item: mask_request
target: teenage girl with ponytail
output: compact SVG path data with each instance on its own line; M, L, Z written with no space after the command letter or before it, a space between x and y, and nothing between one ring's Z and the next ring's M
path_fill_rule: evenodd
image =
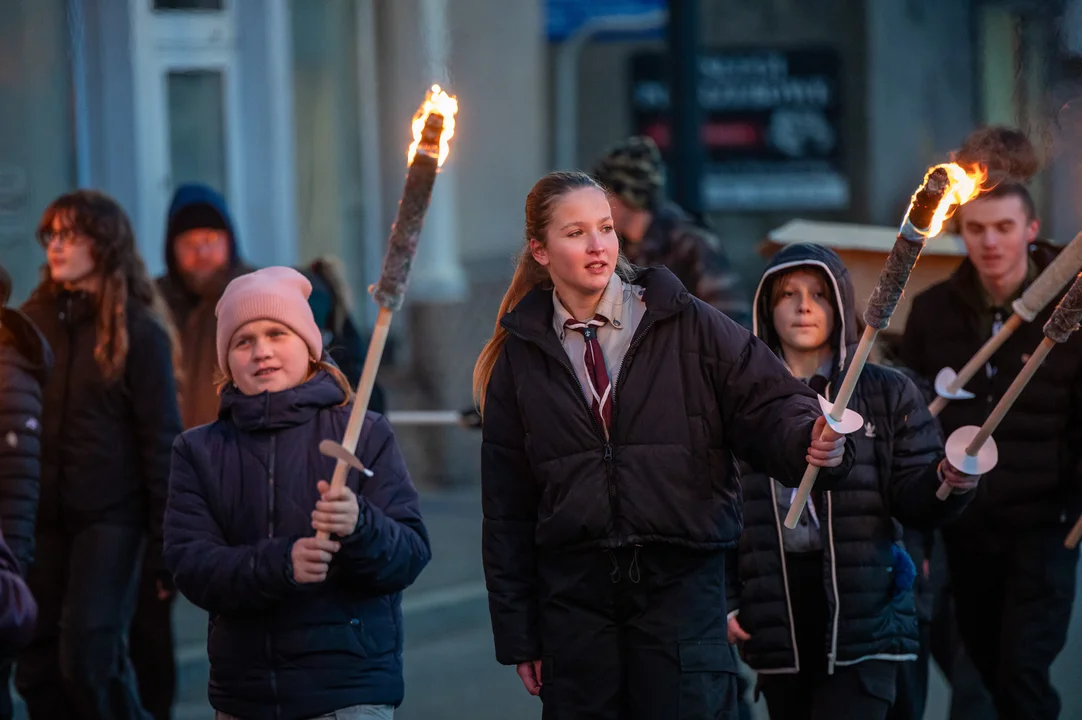
M693 298L667 269L634 269L620 256L606 191L586 174L553 173L538 181L526 199L526 246L500 309L497 324L474 369L474 393L483 417L482 481L484 518L483 557L498 661L515 666L528 691L542 697L545 719L727 718L736 709L736 658L726 638L726 556L740 536L742 513L735 455L762 466L784 484L796 487L808 462L820 467L819 487L828 488L845 478L852 463L852 445L826 428L813 392L792 377L769 348L719 311Z

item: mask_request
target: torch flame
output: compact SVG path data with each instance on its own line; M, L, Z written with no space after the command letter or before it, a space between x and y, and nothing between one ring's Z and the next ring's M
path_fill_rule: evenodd
M444 116L443 130L440 140L440 148L438 160L438 166L442 166L449 154L450 150L449 142L454 133L455 125L455 115L458 109L457 98L449 95L437 85L433 85L412 121L413 141L408 150L408 162L412 163L421 139L423 130L427 119L430 113L435 112Z
M977 197L981 192L988 173L983 165L975 165L968 170L955 163L937 165L929 169L918 193L923 189L933 171L942 168L947 172L950 184L936 209L930 225L927 230L917 229L926 238L935 237L941 232L944 224L957 208Z

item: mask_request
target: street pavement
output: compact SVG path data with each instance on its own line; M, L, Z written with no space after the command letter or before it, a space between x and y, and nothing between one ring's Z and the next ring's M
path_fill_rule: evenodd
M541 702L526 693L512 668L500 666L494 658L480 558L480 496L477 487L459 490L422 492L422 507L432 540L433 560L414 586L405 593L403 605L406 629L405 664L406 700L396 714L396 720L500 720L539 719ZM178 700L173 719L190 720L214 718L206 697L208 667L205 653L206 614L180 598L174 616L178 661ZM1082 720L1082 600L1076 603L1068 645L1053 668L1053 677L1063 697L1063 720ZM949 692L933 665L927 720L948 720ZM756 708L757 720L769 718L761 702ZM26 718L20 707L15 718Z

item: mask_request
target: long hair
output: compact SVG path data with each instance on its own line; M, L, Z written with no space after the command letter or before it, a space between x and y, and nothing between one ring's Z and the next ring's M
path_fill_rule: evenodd
M487 388L496 362L509 334L499 321L509 312L537 285L551 285L551 280L547 269L536 261L530 250L529 239L536 239L543 244L556 201L568 193L578 189L595 188L605 192L604 188L586 173L574 171L570 172L553 172L540 179L533 187L527 196L525 206L525 244L518 255L515 272L500 305L493 334L482 349L473 372L473 393L476 406L483 418ZM632 267L622 254L617 258L616 271L625 279L630 279L633 271Z
M123 373L130 347L127 323L127 303L129 299L143 304L165 331L170 341L174 375L179 386L182 382L181 371L180 345L172 318L136 249L134 235L129 218L117 202L104 193L92 190L79 190L59 196L44 211L37 230L39 239L45 240L56 220L89 239L95 274L100 278L100 291L96 296L96 338L94 357L102 375L108 381L114 381ZM54 294L60 289L46 266L43 289Z

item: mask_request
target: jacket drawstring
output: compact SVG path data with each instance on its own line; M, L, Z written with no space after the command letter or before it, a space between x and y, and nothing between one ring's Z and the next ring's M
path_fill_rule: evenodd
M615 556L611 550L604 550L612 563L613 568L610 572L610 578L613 584L619 583L621 576L620 570Z
M638 556L641 545L635 545L632 561L629 568L629 578L633 584L638 584L641 579L641 574L638 565Z
M635 545L631 562L629 566L629 578L632 583L637 584L641 581L641 572L638 563L638 556L641 545ZM609 558L612 564L612 569L610 572L610 578L613 584L619 583L622 576L616 556L610 549L604 551Z

